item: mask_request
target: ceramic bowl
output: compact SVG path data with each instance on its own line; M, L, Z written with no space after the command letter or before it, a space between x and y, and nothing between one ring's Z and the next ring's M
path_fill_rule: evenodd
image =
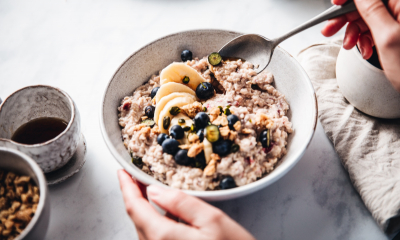
M400 93L394 89L382 70L374 66L367 61L363 59L356 46L350 50L341 49L338 56L336 67L336 75L339 88L344 96L354 107L363 112L374 117L391 119L400 118Z
M49 222L50 214L50 200L49 200L47 184L43 173L39 166L33 159L26 155L16 150L0 147L0 169L14 172L14 173L23 175L30 176L39 188L40 193L40 197L38 205L36 212L30 222L22 232L16 239L23 239L27 240L44 239L46 234Z
M0 146L17 149L34 159L45 173L56 170L64 166L71 158L76 150L80 140L80 117L79 112L74 102L67 93L55 87L43 85L35 85L22 88L16 91L6 98L0 106ZM35 144L22 144L11 140L12 136L20 126L30 121L42 117L53 117L61 119L68 123L66 129L56 137L43 143Z
M123 144L121 137L121 129L118 123L118 113L117 108L124 97L132 95L133 91L148 80L152 74L157 74L162 69L174 61L181 61L180 54L183 49L190 49L194 56L202 57L219 50L224 44L242 34L237 32L218 30L193 30L169 35L148 44L134 53L119 67L106 88L101 104L100 122L102 134L109 149L116 159L123 167L128 172L138 180L147 185L152 184L162 184L136 167L132 164L130 155ZM255 192L273 183L284 175L300 160L313 136L317 121L317 104L313 87L306 73L295 59L283 49L278 47L275 51L271 62L267 69L275 75L275 85L278 90L285 95L290 107L288 117L293 124L294 132L290 134L288 140L287 153L282 159L274 171L254 183L228 190L208 191L183 191L188 194L199 197L205 200L212 201L231 199Z

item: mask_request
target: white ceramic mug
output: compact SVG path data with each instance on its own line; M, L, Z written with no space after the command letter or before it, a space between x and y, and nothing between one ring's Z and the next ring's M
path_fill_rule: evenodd
M60 168L66 164L76 151L80 137L80 116L77 108L75 104L68 94L61 90L50 86L40 85L35 85L22 88L8 96L0 106L0 146L16 149L26 154L35 160L44 172L50 172ZM66 129L56 137L43 143L35 144L23 144L10 140L17 129L24 124L32 120L43 117L52 117L61 119L68 123Z
M341 49L337 60L336 69L336 75L339 88L344 96L354 107L363 112L374 117L391 119L400 118L400 93L394 89L382 70L374 66L364 59L362 57L356 46L350 50Z

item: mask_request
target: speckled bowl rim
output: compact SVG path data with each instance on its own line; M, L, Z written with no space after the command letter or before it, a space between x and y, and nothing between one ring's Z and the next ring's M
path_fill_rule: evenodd
M25 144L13 141L13 140L5 138L0 138L0 140L8 141L20 146L29 147L31 148L41 146L47 145L55 141L60 138L66 133L68 132L72 125L75 119L75 111L76 111L72 98L64 91L58 88L51 86L38 84L40 85L32 85L21 88L15 91L5 98L0 104L0 113L1 111L3 106L6 101L15 94L23 90L31 88L36 88L41 87L50 88L59 92L65 96L68 100L71 110L71 116L68 122L66 129L54 138L51 139L45 142L36 144Z
M17 240L22 239L24 239L29 232L30 232L37 222L44 209L45 201L46 196L48 196L48 192L47 183L44 175L41 169L35 161L31 158L25 154L17 150L3 147L0 147L0 151L5 152L9 152L16 155L25 161L30 166L37 178L39 183L39 188L40 196L39 201L36 212L35 213L33 217L29 223L22 232L22 233L17 236L16 238Z
M227 190L205 191L183 190L182 191L192 196L195 196L210 201L218 201L232 199L245 196L245 195L253 193L270 185L282 177L294 167L304 154L310 144L316 130L318 118L318 109L317 98L313 86L309 77L305 71L295 58L282 48L278 46L282 52L292 59L299 68L308 85L309 89L312 93L315 105L314 117L313 128L309 135L305 140L303 145L297 153L289 160L293 160L284 168L277 168L267 175L256 181L243 186ZM230 30L216 29L195 29L193 30L182 31L166 35L153 41L152 41L133 52L116 70L105 88L102 99L99 114L100 126L103 138L109 150L120 165L130 173L133 172L132 177L143 183L148 185L153 184L164 187L170 188L170 186L163 184L141 170L132 166L125 160L120 158L118 152L113 146L107 134L103 117L103 107L108 89L112 81L121 68L133 57L141 51L164 39L183 33L199 32L225 32L237 34L243 34L243 33ZM144 177L143 173L150 178Z

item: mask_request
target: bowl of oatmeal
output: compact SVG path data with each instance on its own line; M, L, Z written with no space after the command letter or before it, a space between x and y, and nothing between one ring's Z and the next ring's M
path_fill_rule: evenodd
M145 184L158 184L180 189L191 195L207 200L222 200L235 198L249 194L270 185L284 175L300 160L312 138L315 130L317 115L317 108L314 90L308 77L296 60L281 48L277 48L268 68L259 74L254 71L255 65L242 59L220 57L216 52L228 41L240 35L236 32L220 30L195 30L170 35L152 42L131 55L116 72L106 88L101 107L100 124L104 139L111 152L120 164L134 177Z

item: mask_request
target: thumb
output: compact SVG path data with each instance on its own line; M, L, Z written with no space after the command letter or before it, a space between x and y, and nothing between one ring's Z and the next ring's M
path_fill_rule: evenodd
M210 223L210 219L216 217L220 217L225 214L221 210L210 205L197 198L188 195L179 190L169 189L153 185L150 185L147 189L147 193L149 198L155 203L159 206L166 211L192 225L197 227L201 227L206 225Z
M386 29L391 29L392 27L397 25L397 23L391 15L387 9L383 1L388 2L387 0L354 0L356 5L359 13L371 30L372 33L377 32L381 32Z

